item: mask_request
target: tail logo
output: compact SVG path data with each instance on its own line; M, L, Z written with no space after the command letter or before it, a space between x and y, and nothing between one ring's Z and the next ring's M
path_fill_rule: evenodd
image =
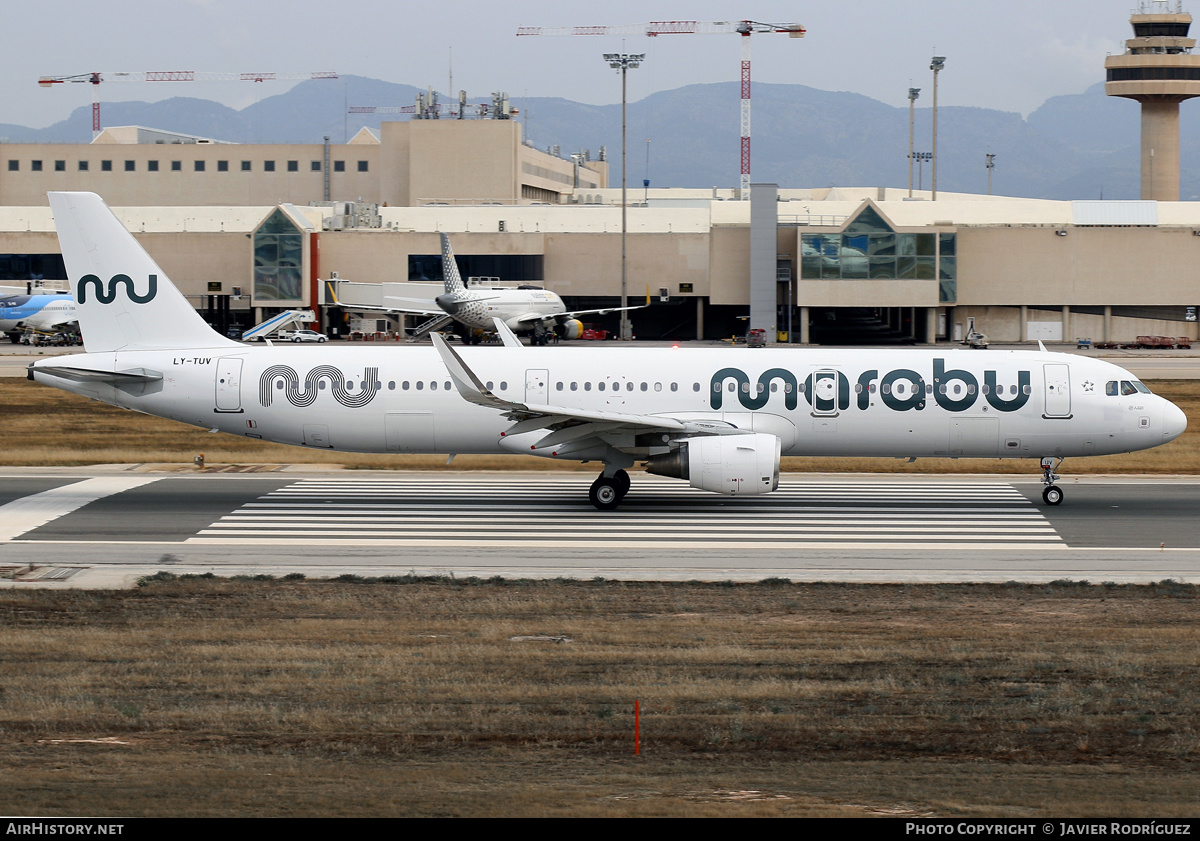
M127 275L123 274L114 275L109 281L106 291L103 282L97 275L89 274L80 278L77 284L76 297L79 304L84 304L87 299L87 290L89 285L93 287L96 300L104 304L111 304L116 298L116 290L119 285L124 285L128 299L135 303L144 304L149 302L155 298L157 291L157 274L148 274L148 292L142 296L135 291L134 281Z

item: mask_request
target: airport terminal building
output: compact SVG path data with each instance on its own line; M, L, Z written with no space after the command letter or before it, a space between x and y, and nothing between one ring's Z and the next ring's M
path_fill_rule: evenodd
M463 274L503 282L544 284L577 309L615 305L621 296L621 190L610 186L604 154L564 156L526 146L515 120L416 120L384 124L378 136L365 129L347 144L241 145L131 127L108 130L91 144L0 144L0 285L63 276L61 258L45 193L54 189L98 192L186 295L219 327L249 327L281 309L314 308L330 334L393 332L406 327L402 317L353 310L353 304L384 303L383 284L428 284L440 281L439 232L448 232ZM626 210L627 291L632 303L651 303L631 314L634 336L645 339L723 338L761 326L771 339L800 343L951 342L962 338L969 316L992 341L1127 341L1144 334L1198 338L1195 314L1200 246L1200 204L1185 202L1064 202L945 193L936 196L890 188L785 189L757 183L744 201L731 190L631 189ZM341 279L343 309L333 305L323 280ZM618 317L602 316L596 325L612 330Z

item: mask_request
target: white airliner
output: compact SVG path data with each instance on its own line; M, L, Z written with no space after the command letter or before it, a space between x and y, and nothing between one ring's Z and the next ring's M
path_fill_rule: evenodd
M453 321L465 326L464 343L480 343L472 331L495 331L494 319L498 319L515 333L530 333L533 345L545 345L552 333L564 339L578 339L582 334L585 326L577 319L586 315L599 315L642 308L642 306L612 307L569 312L557 293L542 288L527 286L515 288L464 284L454 258L448 236L441 232L441 239L444 293L432 300L395 297L388 298L399 302L393 306L343 305L349 310L372 310L428 316L439 319L431 325L432 329L440 329Z
M25 329L47 332L75 323L77 319L73 299L69 294L16 294L0 296L0 332L8 334L14 343Z
M694 487L729 495L756 495L777 489L781 455L1018 458L1042 459L1045 503L1057 505L1063 498L1054 473L1064 457L1110 454L1156 447L1182 435L1187 421L1181 409L1152 393L1130 373L1103 360L1039 351L776 349L526 348L499 322L506 346L453 349L438 335L433 346L298 349L246 346L215 334L96 194L49 193L59 239L77 301L86 354L38 360L29 367L30 379L123 407L231 434L315 448L367 452L428 453L523 453L552 459L602 462L603 471L590 488L590 501L600 509L616 508L630 486L626 469L642 460L650 472L684 479Z

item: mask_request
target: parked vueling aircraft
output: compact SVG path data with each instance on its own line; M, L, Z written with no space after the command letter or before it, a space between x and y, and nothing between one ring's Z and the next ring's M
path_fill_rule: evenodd
M36 381L138 411L232 434L314 448L368 452L435 453L521 453L561 460L602 462L603 471L590 488L590 501L600 509L616 508L630 487L626 469L643 460L649 472L684 479L694 487L729 495L758 495L777 489L781 455L1041 458L1047 505L1063 501L1055 472L1063 458L1125 452L1155 447L1182 435L1187 421L1180 408L1152 393L1130 373L1103 360L1039 351L778 349L526 348L497 320L507 346L453 349L438 335L431 346L297 349L245 346L215 334L96 194L49 193L60 243L75 294L86 354L35 361L28 376Z
M545 345L552 334L564 339L578 339L585 329L579 318L586 315L598 315L643 308L644 305L568 311L560 296L549 290L533 286L509 287L494 287L464 284L454 258L448 236L441 232L444 293L432 300L409 298L391 297L397 304L389 306L345 305L348 310L373 310L427 316L440 319L431 326L438 330L454 321L466 328L463 337L464 343L479 343L475 331L494 331L494 319L499 319L515 333L530 333L533 345Z

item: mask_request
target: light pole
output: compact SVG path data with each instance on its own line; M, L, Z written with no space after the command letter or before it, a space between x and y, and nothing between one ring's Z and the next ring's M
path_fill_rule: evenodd
M627 210L627 176L626 109L627 99L626 74L628 68L638 68L645 57L645 54L608 53L603 55L610 67L620 71L622 83L622 179L621 222L621 307L620 336L623 341L632 338L627 308L627 255L626 240L627 222L626 218Z
M908 93L908 97L910 104L910 128L909 160L908 197L911 199L913 195L913 174L914 140L914 114L915 102L918 98L920 89L910 87Z
M986 166L988 177L988 195L992 195L992 171L994 170L995 166L994 160L996 156L995 153L986 153Z
M930 68L933 72L933 111L932 134L932 200L936 201L937 195L937 95L938 73L944 68L945 56L932 56Z

